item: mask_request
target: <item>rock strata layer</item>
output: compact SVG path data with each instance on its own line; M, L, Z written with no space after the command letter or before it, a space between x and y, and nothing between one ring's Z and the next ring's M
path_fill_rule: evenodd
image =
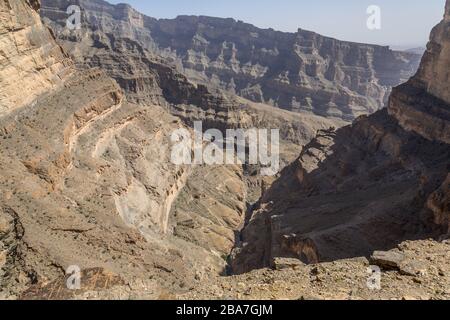
M337 130L322 131L303 150L299 158L284 170L281 176L263 196L242 234L242 245L234 250L233 270L238 273L270 265L279 257L296 258L308 264L369 255L374 251L391 249L404 240L441 236L449 233L449 164L450 154L449 135L450 125L449 120L450 100L448 95L449 75L448 50L450 43L449 1L448 0L444 19L432 32L431 39L418 72L410 81L394 89L387 109L357 120L350 126Z
M82 6L82 29L69 31L65 27L67 1L4 0L0 2L0 298L41 299L153 299L213 297L230 298L314 298L322 291L325 297L364 298L372 297L364 284L369 256L382 266L390 265L389 286L374 297L448 298L448 243L428 240L399 243L404 240L435 236L444 239L449 234L448 112L448 1L445 19L435 30L417 76L393 91L388 109L357 120L353 125L335 131L353 117L379 108L391 86L408 77L417 56L392 52L386 48L336 41L304 30L292 35L260 29L229 19L182 17L172 20L154 20L124 5L113 6L101 1L69 1ZM171 163L171 132L181 128L192 132L192 123L201 120L206 128L280 128L282 167L288 163L278 180L258 178L258 169L245 165L190 166ZM67 268L80 267L83 280L80 290L66 290ZM275 267L240 276L220 277L231 272L240 273L266 266ZM39 19L39 9L48 27ZM298 96L307 97L299 105ZM342 293L330 292L337 286ZM359 291L350 293L349 285Z
M181 16L174 19L156 19L143 15L126 4L112 5L100 0L90 1L78 0L72 2L81 6L84 25L91 25L107 34L121 34L132 40L125 45L134 46L136 42L152 53L169 61L193 81L226 90L258 103L263 103L295 112L311 112L318 115L341 118L350 121L363 114L372 113L385 106L391 88L407 80L416 70L420 60L420 54L393 51L386 47L348 42L325 37L313 32L299 29L297 33L285 33L267 29L261 29L240 21L200 16ZM42 15L52 21L62 21L61 26L65 24L68 1L54 0L44 0ZM140 77L127 84L137 90L149 80L144 72ZM95 41L112 40L98 35ZM80 30L79 38L85 37Z

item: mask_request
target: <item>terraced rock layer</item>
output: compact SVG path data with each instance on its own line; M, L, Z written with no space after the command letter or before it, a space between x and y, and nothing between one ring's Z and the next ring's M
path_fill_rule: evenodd
M277 258L282 257L299 259L305 263L316 263L369 255L375 250L391 249L404 240L444 236L449 233L448 222L450 216L448 186L450 147L448 138L450 101L448 94L449 75L448 50L450 42L449 23L450 5L448 0L443 21L432 32L430 41L418 72L410 81L393 89L388 108L372 115L358 119L350 126L336 130L321 131L302 151L300 157L284 170L279 178L262 198L259 207L253 214L242 235L242 245L234 250L233 270L239 274L253 269L272 265Z
M417 69L420 59L418 54L393 51L386 47L341 41L300 29L295 33L285 33L267 29L261 29L240 21L200 16L181 16L174 19L156 19L143 15L126 4L112 5L101 0L89 1L79 0L69 2L81 6L84 26L94 26L96 37L89 40L83 28L74 38L64 30L68 0L43 0L42 16L48 19L59 38L71 40L85 40L97 43L112 40L111 36L105 37L101 34L120 35L129 39L124 46L133 46L137 43L154 55L162 57L195 82L222 89L257 103L262 103L296 112L307 112L329 117L337 117L349 122L360 115L372 113L385 106L391 88L407 80ZM135 91L145 93L145 86L152 82L147 73L138 72L134 80L124 76L118 82ZM118 43L117 48L124 47Z

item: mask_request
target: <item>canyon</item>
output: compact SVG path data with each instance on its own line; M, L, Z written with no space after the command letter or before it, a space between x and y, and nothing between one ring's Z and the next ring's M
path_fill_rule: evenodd
M277 257L297 258L307 264L332 261L369 255L375 250L387 250L406 240L437 237L449 234L448 182L450 151L448 143L449 115L449 95L448 48L450 40L448 31L450 8L448 0L444 21L433 29L430 42L423 58L418 73L407 82L395 88L390 97L388 107L369 116L359 118L352 125L336 130L321 131L302 151L299 158L283 170L281 176L261 198L259 205L243 232L243 245L235 250L233 266L238 273L273 265Z
M45 21L49 21L58 37L73 43L66 46L72 49L74 41L91 42L110 40L120 35L141 45L142 49L162 58L194 82L221 89L249 100L296 112L304 112L351 121L360 115L372 113L385 106L391 88L407 80L417 69L421 55L413 53L393 51L387 47L347 42L325 37L310 31L299 29L297 33L284 33L269 29L261 29L241 21L201 16L180 16L175 19L155 19L141 14L127 4L111 5L101 0L88 1L80 0L69 2L82 7L82 24L93 27L93 35L89 37L82 29L74 33L65 28L67 1L44 0L41 13ZM130 83L128 79L116 79L120 83L129 82L126 86L140 91L149 81L144 76ZM99 59L89 54L89 64L97 64Z
M431 39L421 61L418 54L393 51L386 47L340 41L303 30L293 33L264 30L233 19L182 16L172 20L147 17L125 4L113 5L100 0L0 0L0 298L9 299L358 299L397 298L450 299L449 241L450 227L449 192L450 126L449 49L450 0L446 2L444 20L431 32ZM203 123L203 130L217 129L225 134L228 129L280 129L280 173L273 177L260 176L261 167L247 163L230 165L192 165L171 163L172 133L177 130L192 132L196 121ZM403 257L393 269L383 268L384 287L375 293L366 287L367 268L379 251ZM82 268L83 286L79 291L65 288L67 268L74 265ZM81 29L66 29L68 4L81 6Z

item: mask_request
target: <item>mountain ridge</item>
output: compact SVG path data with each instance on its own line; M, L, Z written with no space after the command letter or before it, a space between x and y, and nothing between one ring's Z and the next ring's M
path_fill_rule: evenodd
M417 75L392 91L387 108L358 118L348 127L342 119L286 110L253 102L213 85L207 86L188 77L166 62L173 52L160 56L142 17L123 5L100 14L103 2L44 0L57 8L83 2L88 8L80 30L65 31L66 11L43 6L43 23L39 17L40 0L0 0L0 107L0 149L0 299L8 299L314 299L446 299L450 297L449 233L450 229L449 182L449 44L450 0L447 0L444 20L434 29ZM192 122L201 120L206 128L280 128L281 175L266 179L258 176L259 166L237 165L198 166L176 165L170 161L172 132L182 129L192 132ZM349 66L349 80L362 81L374 70L351 65L352 59L368 58L363 48L352 46L355 54L344 55L340 45L329 43ZM243 71L241 61L233 65L233 46L219 47L217 53L223 52L223 64L216 64L218 75L227 67ZM374 292L368 285L368 266L380 266L381 288ZM68 289L66 271L78 267L83 280L79 290ZM321 39L305 35L299 57L320 48ZM393 61L381 51L378 58L387 57L384 69L390 69ZM385 81L401 80L388 72ZM174 25L170 22L162 27L169 33ZM245 72L261 72L250 66Z
M386 102L391 87L409 78L417 68L421 56L413 54L393 51L387 47L342 41L320 35L311 31L302 30L296 33L286 33L269 29L260 29L250 24L229 19L200 16L181 16L175 19L156 19L146 16L127 6L115 6L102 1L85 2L75 1L84 11L85 22L97 26L106 33L114 33L114 29L141 43L147 49L169 61L191 80L235 93L250 100L297 112L308 112L323 116L336 117L350 121L363 114L371 113L383 107ZM43 16L61 22L54 9L63 10L66 5L63 1L44 0Z
M271 266L277 258L294 258L310 264L364 256L369 257L374 250L390 250L405 240L446 237L449 233L449 199L448 195L450 147L449 143L450 111L449 85L450 1L447 0L444 19L432 30L430 40L418 71L408 82L394 88L389 100L388 108L358 119L352 125L336 130L321 131L302 151L299 158L283 170L280 177L262 197L248 224L243 231L243 244L235 249L233 266L236 273L244 273L256 268Z

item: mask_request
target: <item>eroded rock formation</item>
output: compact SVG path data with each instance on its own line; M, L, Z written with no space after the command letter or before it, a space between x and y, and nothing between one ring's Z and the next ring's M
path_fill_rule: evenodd
M111 35L122 35L131 40L126 43L134 47L133 41L139 43L147 50L168 60L193 81L226 90L258 103L262 103L297 112L312 112L318 115L336 117L349 121L363 114L373 113L385 105L391 88L407 80L416 71L421 55L393 51L386 47L347 42L325 37L310 31L300 30L296 33L282 33L270 29L264 30L240 21L208 17L182 16L175 19L156 19L148 17L123 4L114 6L100 0L90 1L78 0L69 2L77 4L82 8L84 25L95 26L96 37L88 41L98 42L112 41L111 37L104 38L100 32ZM54 0L44 0L43 16L52 21L59 21L60 27L65 24L68 1ZM131 82L126 78L121 80L138 91L148 80L142 72L142 76ZM59 38L70 38L61 29L55 28ZM86 40L81 30L77 39Z
M303 264L371 254L372 249L390 249L401 240L447 233L449 225L448 204L448 72L444 61L448 55L448 6L445 21L437 27L418 75L406 85L395 89L388 109L357 120L353 126L333 131L345 122L288 110L305 111L302 103L283 105L297 95L316 97L306 101L312 112L346 119L378 109L390 87L413 72L415 56L398 54L385 48L341 42L304 31L294 35L259 29L233 20L184 17L173 20L155 20L139 14L126 5L113 6L101 1L69 1L84 7L82 30L64 30L68 1L45 0L41 10L54 34L39 21L40 1L0 0L0 291L0 298L46 299L65 298L119 298L228 297L225 286L242 296L242 278L218 278L230 266L238 273L271 264L275 257L280 273L267 270L253 274L259 282L294 276L300 285L304 277L333 284L337 280ZM188 128L198 119L208 128L280 128L282 161L292 161L306 143L310 142L297 160L286 168L270 189L271 182L254 177L253 169L245 166L178 166L170 163L170 135L175 129ZM80 266L85 281L82 289L74 292L65 289L67 267ZM365 272L366 263L352 259L329 268ZM275 63L283 58L298 74L287 73L277 80L273 78L287 69L273 69L265 63ZM219 23L223 32L238 35L224 45L217 42L218 35L210 30ZM418 247L437 253L436 261L445 260L446 244L432 246L425 243ZM287 109L283 110L235 96L233 92ZM439 298L447 296L443 280L432 293ZM256 48L255 55L247 57L249 31ZM447 273L449 268L430 270L432 277ZM264 193L254 213L253 202ZM167 64L167 58L178 64L177 69ZM268 297L257 289L253 297ZM252 287L243 293L252 296Z
M449 207L448 182L450 152L449 137L450 124L449 119L450 102L449 95L449 52L450 38L449 1L447 1L445 19L433 30L430 42L418 72L410 81L394 89L387 108L367 117L361 117L350 126L334 131L323 131L304 148L299 158L282 172L281 177L263 197L242 235L242 245L234 251L233 270L238 273L270 265L276 257L298 258L307 264L361 256L368 256L375 250L391 249L403 240L445 235L448 231Z
M12 18L17 20L13 30L24 30L38 38L24 42L20 52L13 52L11 58L2 60L0 86L9 90L4 101L9 107L0 117L0 238L1 297L15 296L33 283L43 283L64 275L66 269L73 264L83 269L98 268L107 270L129 280L143 275L156 281L152 288L156 296L165 291L186 290L203 273L221 273L227 263L222 256L229 252L231 245L227 245L228 252L215 253L175 235L169 217L174 202L185 185L190 171L189 167L173 165L170 160L170 138L172 131L185 126L180 119L172 116L163 107L153 104L137 104L127 99L119 85L99 69L76 69L50 33L40 22L36 4L18 0L2 0L1 5L2 26ZM11 71L17 82L13 87L3 72L19 56L24 61L28 60L40 63L34 52L46 52L46 48L53 48L66 60L64 74L55 85L49 80L41 86L35 86L50 71L25 62ZM0 43L6 43L16 34L11 31L0 34ZM48 68L62 65L49 58ZM29 95L20 95L21 83ZM16 73L24 74L20 81ZM28 74L36 81L29 80Z
M59 46L55 42L45 26L41 24L39 16L28 11L27 6L39 7L39 1L5 1L0 2L0 33L1 37L0 48L0 69L2 84L0 88L0 116L33 101L39 95L51 89L57 88L69 74L71 62Z
M185 290L208 274L225 272L228 257L243 222L248 204L259 196L260 181L247 181L243 166L219 166L213 170L203 167L174 166L170 160L170 136L175 129L184 128L197 120L203 121L205 129L212 127L220 129L243 127L282 127L284 162L293 158L293 151L306 143L318 129L343 124L340 120L330 120L312 115L293 114L287 111L270 112L268 106L256 104L192 83L125 33L115 35L86 27L84 34L74 33L57 44L51 32L40 23L37 3L4 0L2 4L2 25L17 21L12 29L1 34L1 42L8 46L18 39L17 30L26 31L22 47L3 60L1 84L4 91L1 102L5 107L0 118L1 208L1 261L3 295L15 295L33 283L42 283L63 275L68 266L76 265L82 268L102 268L129 280L143 273L156 279L155 292ZM210 175L210 184L204 184L204 178ZM27 95L20 94L22 88Z

